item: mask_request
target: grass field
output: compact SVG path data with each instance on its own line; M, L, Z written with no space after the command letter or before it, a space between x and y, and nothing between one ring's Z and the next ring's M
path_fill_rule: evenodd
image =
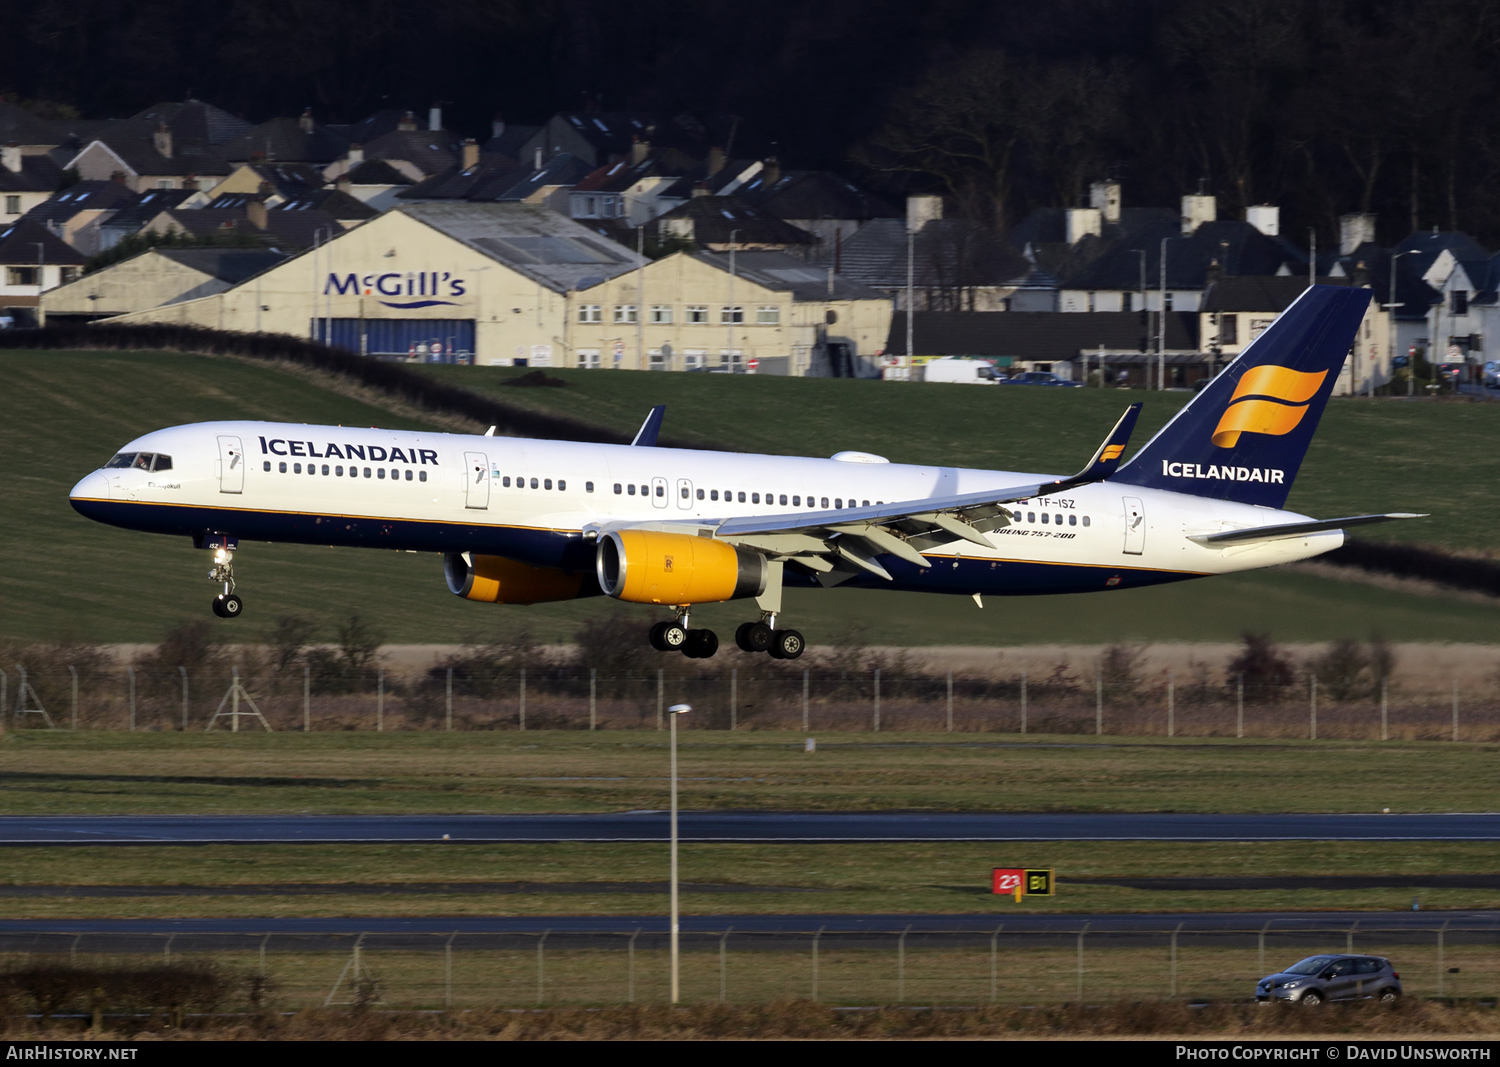
M1189 400L1188 393L1014 388L968 389L957 386L751 376L547 371L568 383L568 388L501 388L499 384L524 368L421 367L422 371L449 383L539 410L562 411L622 430L634 430L652 404L666 403L666 430L681 437L750 451L825 456L841 449L861 449L895 460L1066 474L1080 468L1128 402L1143 401L1144 409L1132 443L1138 448ZM1500 500L1493 488L1500 477L1500 455L1491 445L1500 426L1500 402L1332 399L1287 505L1312 515L1333 516L1392 510L1431 512L1432 520L1361 530L1360 537L1428 543L1459 551L1488 553L1498 547L1493 532L1500 523Z
M171 353L5 353L0 351L0 453L9 474L0 533L0 634L22 640L153 641L183 617L208 618L225 640L252 639L280 615L300 614L330 627L353 611L373 619L392 642L484 641L525 628L542 640L566 640L588 616L640 623L642 611L604 598L523 609L495 609L459 602L446 592L434 556L296 546L246 545L236 561L249 617L230 624L208 615L207 558L187 543L98 526L71 511L67 488L131 437L168 424L231 417L406 427L417 423L276 367ZM1393 640L1500 640L1500 607L1273 571L1094 597L1034 597L977 610L966 598L844 590L790 592L787 609L816 646L859 624L870 641L892 644L1011 644L1132 640L1234 640L1244 628L1269 630L1283 640L1316 641L1380 631ZM840 446L865 448L903 458L1074 469L1129 396L1034 390L933 389L934 406L911 408L910 395L882 383L689 375L561 374L577 385L567 390L502 390L509 402L567 404L574 413L615 425L634 425L654 398L666 393L675 432L714 431L745 447L826 453ZM1355 471L1387 470L1407 450L1435 461L1384 486L1367 475L1343 489L1351 499L1302 504L1322 514L1372 507L1427 506L1433 492L1479 493L1485 484L1478 445L1495 417L1490 405L1334 405L1327 426L1352 419L1349 453L1316 453L1300 486L1341 485L1334 473L1317 474L1316 462L1333 467L1364 449ZM1419 528L1423 537L1479 548L1496 516L1482 499ZM706 608L696 617L724 633L743 620L743 608L727 605ZM455 381L489 389L506 371L457 367ZM1145 430L1160 423L1180 394L1149 398ZM1399 430L1399 439L1377 449L1378 437ZM954 432L966 424L984 426L979 434ZM1472 452L1466 467L1448 460Z
M822 738L815 753L804 753L801 734L689 729L680 749L683 806L696 809L1166 812L1484 811L1494 807L1495 744L1319 741L1253 742L1111 738L1104 744L1042 736L937 741L930 735L842 735ZM454 813L590 812L661 808L665 793L666 737L653 731L594 733L574 731L244 734L84 732L10 731L0 743L0 811L6 814L241 813Z

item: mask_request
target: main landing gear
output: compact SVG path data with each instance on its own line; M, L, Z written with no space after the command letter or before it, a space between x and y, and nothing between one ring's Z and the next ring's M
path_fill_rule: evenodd
M759 620L745 623L738 627L735 634L736 645L745 652L766 653L775 659L795 660L805 652L805 641L799 631L777 628L776 624L781 605L783 562L777 559L769 562L769 574L765 590L755 599L762 612ZM657 623L648 633L652 647L664 652L680 651L689 658L710 658L718 651L719 639L711 629L689 629L690 606L682 605L674 609L676 617L673 621Z
M800 657L805 648L805 642L800 632L788 629L775 629L776 615L771 613L765 613L760 621L743 623L736 631L736 645L743 650L751 653L766 652L773 658L791 660Z
M714 631L707 629L689 629L689 609L679 609L677 618L670 622L659 622L649 630L649 641L655 649L665 652L680 652L689 658L711 658L718 650L719 640Z
M214 550L214 568L208 573L209 579L222 584L224 590L212 601L212 610L216 616L228 619L238 618L242 613L244 605L241 597L234 591L235 583L233 572L233 551L227 547L219 547Z

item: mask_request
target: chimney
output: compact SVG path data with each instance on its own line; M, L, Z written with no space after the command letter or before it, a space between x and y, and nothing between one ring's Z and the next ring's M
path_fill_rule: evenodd
M256 229L264 231L267 227L267 206L262 200L249 200L246 204L246 215L248 220Z
M164 157L171 158L173 153L172 138L172 133L165 123L159 123L157 128L153 135L153 142L155 150Z
M351 195L352 183L347 172L338 177L335 181L335 187L338 192L348 195Z
M19 173L22 168L22 155L19 145L13 142L0 148L0 165L5 169L14 173Z
M417 127L414 115L411 111L405 111L398 123L397 129L401 131L415 131Z
M708 174L711 176L718 174L726 165L726 160L724 150L720 147L711 147L709 152L708 163Z
M428 128L429 131L438 131L443 129L442 122L442 111L440 107L433 107L429 109Z
M1361 243L1374 242L1376 215L1367 213L1351 213L1340 216L1340 255L1350 255Z
M1255 205L1246 208L1246 221L1259 232L1266 236L1274 237L1279 236L1279 207L1274 205Z
M1195 194L1181 197L1181 231L1184 236L1191 236L1204 222L1212 222L1216 220L1216 199L1213 195Z
M943 206L941 197L930 195L915 195L907 197L907 212L906 219L908 233L918 233L930 222L943 219Z
M346 160L349 165L350 169L354 168L364 161L364 152L362 144L351 144L346 154Z
M118 184L127 185L127 177L124 171L116 170L111 173L110 180Z
M1071 247L1086 236L1102 236L1102 209L1095 207L1088 208L1071 208L1066 210L1066 240Z
M710 195L710 190L706 181L701 181L694 184L690 195L695 198L702 197Z
M534 151L533 169L539 172L542 168L543 162L543 154L541 146L537 146Z
M1108 181L1092 183L1090 187L1090 207L1100 211L1103 223L1110 224L1119 223L1121 216L1121 185L1117 182Z
M257 191L257 195L261 197L269 197L273 192L273 185L268 181L261 180L258 184Z
M633 137L631 148L631 166L639 165L644 162L648 156L650 151L650 143L641 140L637 137Z
M764 161L761 177L765 187L769 188L779 182L781 175L778 156L769 156Z
M185 178L182 185L182 189L188 191L197 191L199 188L199 183L195 174L188 174Z
M300 130L304 133L312 133L315 125L313 115L311 108L306 108L299 118L298 122Z
M476 166L479 161L479 146L474 138L466 138L462 144L461 155L461 168L466 171Z
M502 117L497 115L492 119L491 134L492 138L499 138L504 134L506 125Z

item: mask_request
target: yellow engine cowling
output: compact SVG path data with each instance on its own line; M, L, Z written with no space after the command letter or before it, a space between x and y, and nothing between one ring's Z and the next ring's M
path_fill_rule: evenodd
M597 578L601 589L611 597L637 603L677 605L717 602L762 595L766 588L768 567L762 554L709 538L662 532L628 530L608 533L600 538L596 559Z
M470 554L447 553L444 557L444 573L448 588L456 595L477 602L521 605L573 599L596 594L584 573L531 565L501 557Z

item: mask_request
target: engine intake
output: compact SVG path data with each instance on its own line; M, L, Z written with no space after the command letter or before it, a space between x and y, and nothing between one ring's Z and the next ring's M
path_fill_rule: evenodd
M677 605L717 602L759 596L765 591L769 569L762 554L709 538L662 532L630 530L608 533L600 538L595 562L599 587L610 597L637 603Z
M456 595L477 602L523 605L572 599L598 594L588 585L586 573L531 565L501 557L447 552L444 556L444 573L448 589Z

